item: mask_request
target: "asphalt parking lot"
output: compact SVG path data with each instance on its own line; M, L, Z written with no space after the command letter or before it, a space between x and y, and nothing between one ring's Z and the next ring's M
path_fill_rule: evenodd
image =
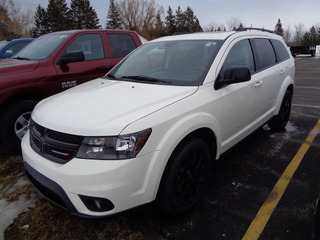
M320 195L320 132L320 59L308 57L297 57L296 62L296 85L291 116L285 131L280 133L272 132L266 127L261 128L223 155L213 166L211 178L204 199L189 213L178 218L174 218L159 211L152 204L121 214L120 217L127 219L129 223L140 225L162 236L166 239L200 240L213 239L217 240L224 239L257 239L280 240L310 239L314 223L314 216L317 200ZM107 222L119 218L115 216L101 220ZM73 216L64 216L73 222Z
M296 62L296 85L290 121L285 132L278 133L270 131L267 127L260 129L229 151L214 165L211 180L205 198L192 212L185 216L178 218L172 218L147 207L134 212L130 217L149 226L168 239L258 239L301 239L310 239L314 221L314 214L318 197L320 193L320 103L320 59L308 57L297 57ZM292 179L289 174L293 174ZM286 187L285 182L289 183Z

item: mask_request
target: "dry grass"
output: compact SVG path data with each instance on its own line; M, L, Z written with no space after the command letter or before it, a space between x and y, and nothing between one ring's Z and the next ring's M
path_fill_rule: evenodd
M42 199L36 203L36 207L18 215L13 222L5 231L4 235L6 240L15 239L27 240L32 239L50 239L54 240L69 239L79 239L83 240L92 239L98 240L102 239L119 240L133 240L137 239L142 240L146 239L163 240L161 236L153 231L138 223L133 222L124 216L113 217L105 219L93 220L77 218L62 210L54 206L46 200ZM11 186L17 183L18 179L25 178L24 170L21 156L9 151L0 143L0 175L1 191L6 187ZM35 190L29 183L18 188L9 194L0 197L0 200L4 198L8 201L17 201L23 193L27 199Z

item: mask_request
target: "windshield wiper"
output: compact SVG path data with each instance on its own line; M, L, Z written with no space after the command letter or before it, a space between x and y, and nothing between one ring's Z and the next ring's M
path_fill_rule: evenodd
M149 82L153 82L168 83L172 83L169 81L167 81L151 77L143 75L130 75L126 76L122 76L121 78L130 79L136 80L140 80Z
M107 74L106 76L110 78L117 78L112 74Z
M31 60L29 58L21 57L20 58L19 56L12 59L25 60Z

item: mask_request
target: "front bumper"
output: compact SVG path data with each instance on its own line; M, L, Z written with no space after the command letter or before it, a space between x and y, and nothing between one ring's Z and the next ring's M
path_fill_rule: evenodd
M63 165L46 159L35 152L29 145L29 131L22 140L22 150L23 158L27 174L40 193L59 206L68 210L75 215L80 215L97 217L109 215L123 211L152 201L155 199L162 173L162 169L165 164L164 160L167 155L165 151L157 151L132 159L115 161L111 160L73 159ZM102 208L103 211L93 211L82 197L96 199L106 199L112 203L112 209L108 208Z

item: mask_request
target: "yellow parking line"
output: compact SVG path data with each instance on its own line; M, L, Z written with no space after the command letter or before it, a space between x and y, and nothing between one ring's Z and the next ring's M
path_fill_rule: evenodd
M317 108L320 109L320 106L308 105L296 104L292 104L292 106L303 107L313 108Z
M242 240L255 240L259 238L268 221L281 198L293 175L299 166L304 156L320 130L320 118L317 123L296 154L276 184L268 197L258 212L255 218L252 222L245 234Z

